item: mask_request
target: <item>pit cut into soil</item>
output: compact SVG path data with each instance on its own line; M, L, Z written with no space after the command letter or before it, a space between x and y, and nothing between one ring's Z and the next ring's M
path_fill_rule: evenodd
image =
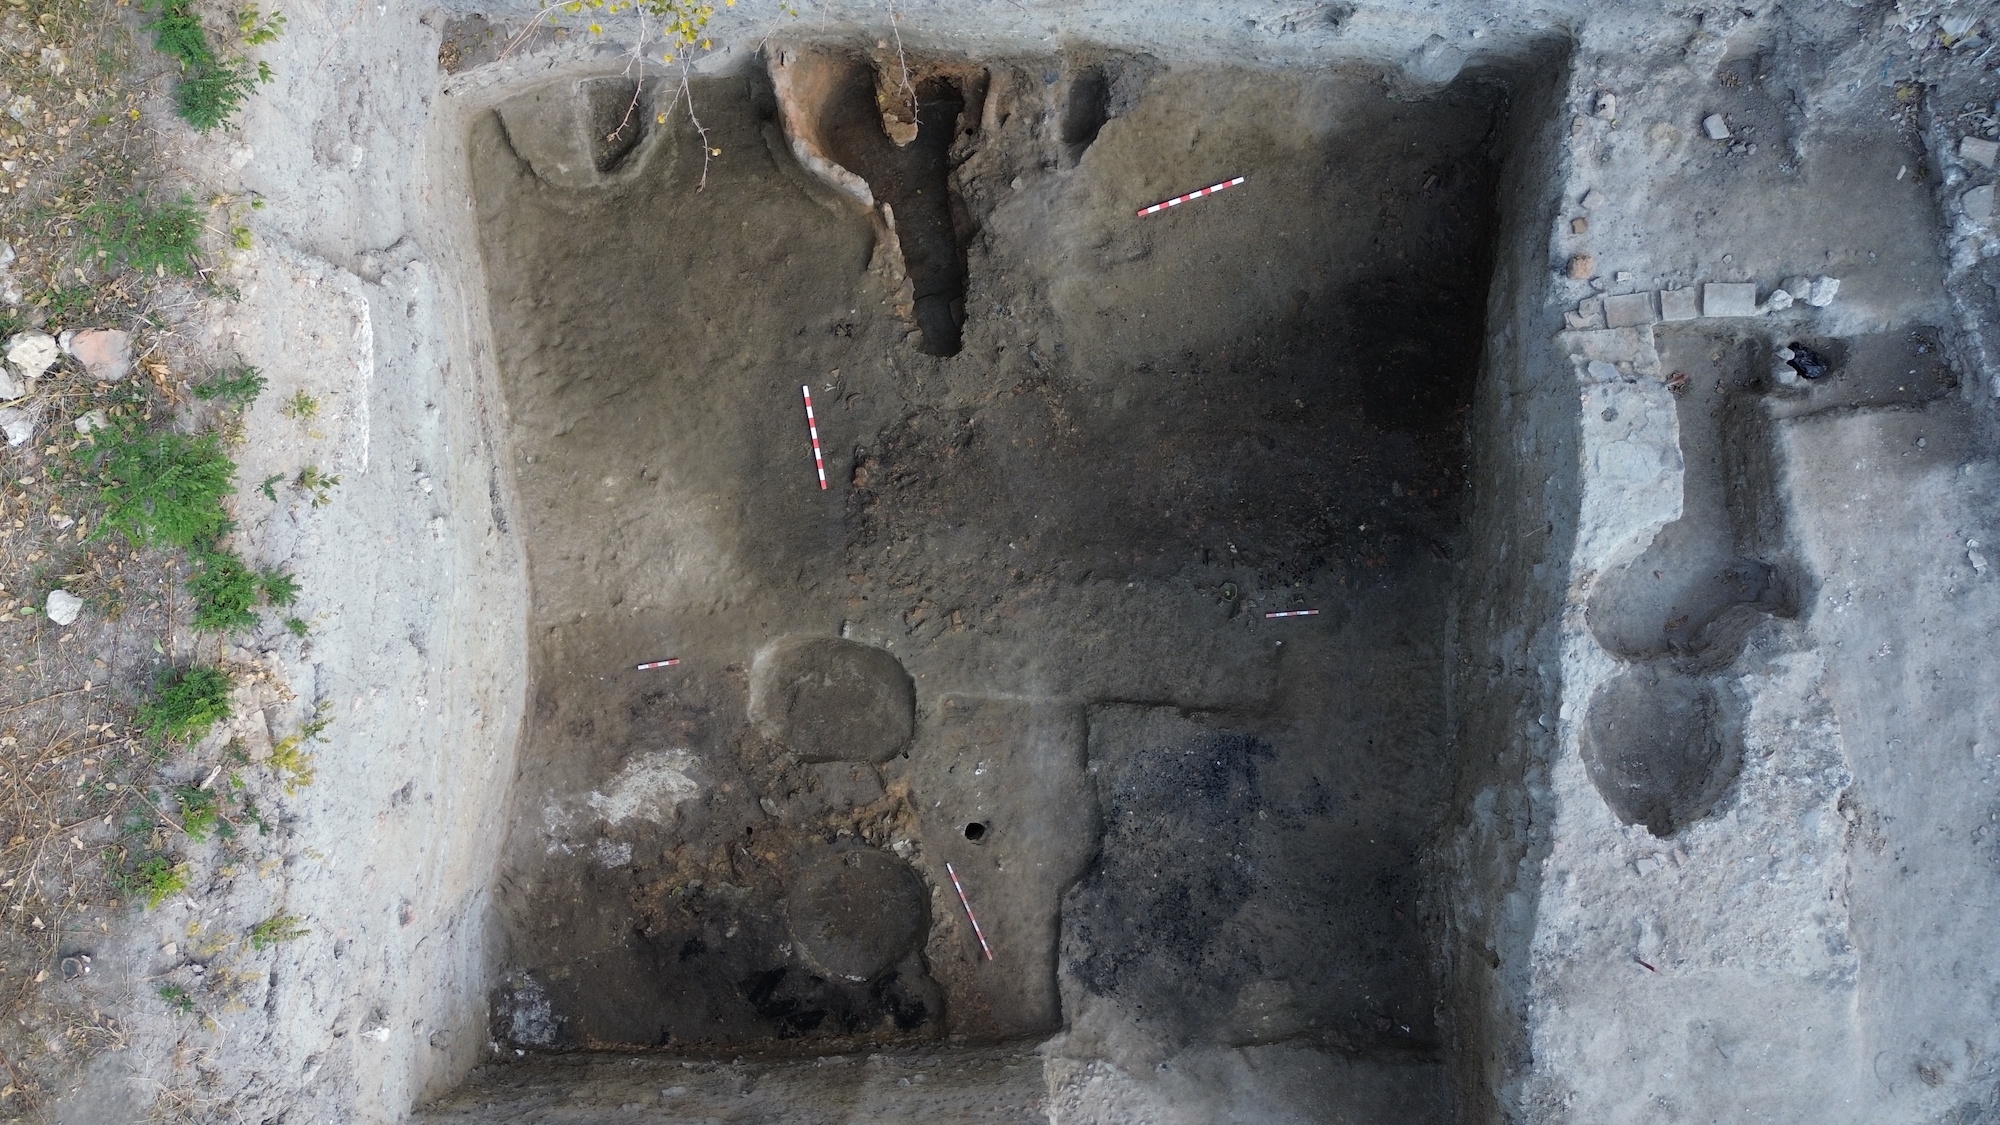
M1436 1058L1428 935L1416 906L1418 849L1446 811L1444 623L1493 236L1500 87L1468 79L1426 100L1392 101L1360 77L1146 68L1110 59L919 70L916 139L853 135L880 83L831 82L816 112L850 132L828 155L950 170L921 184L952 252L927 268L957 289L943 320L883 267L876 216L795 161L770 84L760 76L694 84L710 155L643 90L643 135L612 159L583 130L604 117L605 88L556 85L523 95L474 129L473 172L531 576L532 706L499 900L505 935L495 1034L513 1047L722 1049L1037 1036L1069 1026L1080 1048L1129 1061L1192 1044L1301 1040L1358 1057ZM1149 219L1137 208L1236 174L1245 185ZM812 393L830 488L816 481L801 387Z

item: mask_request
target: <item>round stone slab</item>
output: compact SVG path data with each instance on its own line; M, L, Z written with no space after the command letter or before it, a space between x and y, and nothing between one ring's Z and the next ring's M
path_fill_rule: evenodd
M805 865L786 897L789 926L795 942L817 969L850 981L869 981L891 968L919 946L928 929L927 897L920 879L907 864L889 853L866 847L829 853Z
M837 638L795 635L773 642L756 656L751 670L749 715L764 736L780 743L805 762L846 761L885 762L908 742L913 729L914 683L896 658L884 650Z

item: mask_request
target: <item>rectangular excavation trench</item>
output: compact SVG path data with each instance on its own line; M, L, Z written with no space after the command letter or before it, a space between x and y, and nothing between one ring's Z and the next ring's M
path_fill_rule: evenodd
M1345 1105L1403 1122L1447 1118L1436 916L1420 895L1420 854L1449 818L1456 771L1445 709L1454 565L1465 510L1468 431L1498 225L1507 86L1490 74L1398 101L1367 75L1176 67L1112 53L919 66L910 84L882 83L866 57L819 52L773 83L765 72L693 84L706 144L667 110L672 89L569 77L516 96L475 123L468 148L530 580L531 700L497 902L493 1039L507 1057L433 1112L440 1121L587 1085L615 1105L625 1082L692 1118L754 1104L859 1115L888 1081L971 1098L951 1120L1045 1120L1045 1072L1106 1062L1198 1115L1264 1105L1273 1120L1316 1119ZM1244 186L1148 219L1134 209L1236 174ZM897 149L876 110L912 92L918 139ZM633 1079L618 1051L674 1060L674 1080ZM811 388L829 487L818 486L800 387ZM949 862L985 929L987 960L946 870ZM785 1058L874 1060L802 1073ZM1057 1034L1050 1062L1024 1051Z

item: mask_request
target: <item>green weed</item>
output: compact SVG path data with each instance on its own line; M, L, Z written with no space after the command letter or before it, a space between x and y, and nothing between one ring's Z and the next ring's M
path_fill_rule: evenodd
M277 499L275 488L277 484L285 479L285 474L280 473L267 476L259 486L259 491L268 499L275 503Z
M171 432L147 433L130 421L99 438L103 462L98 476L107 510L96 534L117 530L136 546L166 545L192 549L212 542L229 530L232 525L221 498L232 493L235 464L223 451L216 435L193 437Z
M191 1015L197 1010L194 998L185 988L174 985L166 985L158 988L158 996L178 1015Z
M299 588L296 578L288 573L276 570L265 570L258 575L258 582L265 598L273 606L283 608L296 604Z
M255 367L241 366L218 374L193 388L195 396L206 401L219 401L231 406L248 407L266 386L268 381Z
M253 66L243 57L223 58L215 49L190 0L159 0L150 8L158 14L148 28L154 32L157 49L182 63L182 80L176 92L177 109L181 117L199 131L206 132L224 125L260 83L272 81L272 72L266 63ZM265 17L252 5L235 14L237 36L246 46L269 43L281 33L285 20L280 13Z
M45 291L35 302L36 307L43 309L50 325L59 326L71 323L88 315L95 307L96 291L86 284L62 288L56 288Z
M327 474L315 466L306 466L299 474L294 483L294 487L311 495L311 507L318 508L326 506L331 500L331 490L340 484L340 476Z
M188 867L184 864L176 864L164 856L154 856L141 862L115 879L121 893L134 897L145 897L149 909L156 909L168 898L186 889L189 885Z
M197 842L204 842L212 835L219 835L226 839L234 836L233 826L223 817L221 803L216 792L194 786L181 786L174 790L174 798L178 806L181 825L188 838Z
M286 618L284 625L291 634L297 638L304 639L310 631L309 623L303 618L296 616Z
M219 668L198 665L165 671L156 683L154 697L138 708L138 722L154 742L169 740L199 741L218 721L227 719L231 713L229 695L232 685L230 677Z
M303 390L299 390L279 408L288 416L301 421L310 421L318 415L320 405L317 399Z
M316 779L315 756L305 750L305 738L297 733L274 743L268 764L287 796L295 796L300 790L313 784Z
M189 196L153 207L143 195L91 204L79 216L86 248L94 254L117 259L132 268L149 272L162 269L184 276L193 276L203 215Z
M263 15L256 4L252 3L235 13L239 37L248 46L260 46L276 40L282 32L287 22L286 18L281 12L273 11L267 16Z
M304 937L311 932L296 915L282 912L255 924L249 932L249 940L254 950L263 951L275 945Z
M194 603L194 629L206 632L227 632L255 626L260 619L251 609L257 599L261 587L260 576L249 570L240 557L233 552L209 551L196 555L197 570L187 580L186 584Z

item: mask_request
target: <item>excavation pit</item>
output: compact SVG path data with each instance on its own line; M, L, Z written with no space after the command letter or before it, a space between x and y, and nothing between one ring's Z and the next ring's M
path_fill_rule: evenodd
M1288 1068L1361 1067L1412 1105L1441 1105L1444 1085L1434 933L1419 900L1419 852L1447 816L1454 771L1445 726L1447 619L1498 216L1506 85L1481 74L1399 101L1368 75L1161 67L1133 59L923 64L904 86L863 55L776 53L770 70L692 84L705 138L666 110L673 90L627 86L644 134L614 155L595 139L610 87L568 79L516 95L473 125L469 152L530 582L531 695L511 836L496 893L504 984L495 994L495 1038L511 1051L601 1049L820 1055L856 1048L921 1052L1067 1033L1072 1052L1134 1068L1202 1048L1284 1044ZM1244 186L1144 219L1138 208L1240 174ZM818 484L801 388L814 404L828 487ZM913 92L915 111L898 118L883 90Z

